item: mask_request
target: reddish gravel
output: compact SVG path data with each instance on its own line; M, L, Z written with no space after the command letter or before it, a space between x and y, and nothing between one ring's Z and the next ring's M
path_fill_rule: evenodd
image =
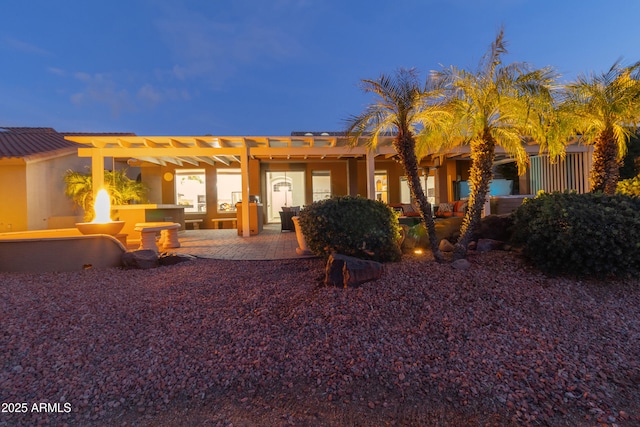
M324 265L319 259L256 262L201 260L147 271L99 270L50 274L0 273L0 400L3 404L0 426L49 424L56 425L412 425L601 425L640 426L640 286L638 281L599 282L549 278L526 267L515 255L503 252L470 255L471 269L460 271L425 258L406 257L401 263L387 264L382 279L352 290L319 287ZM27 403L27 413L7 413L16 403ZM32 404L51 403L39 414Z

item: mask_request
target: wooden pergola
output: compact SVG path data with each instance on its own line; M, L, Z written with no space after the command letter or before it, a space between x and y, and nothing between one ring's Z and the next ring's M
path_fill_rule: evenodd
M375 157L391 158L398 155L392 145L394 136L380 137L378 144L374 149L367 145L365 137L354 146L345 135L317 134L307 134L288 136L143 136L101 135L82 136L68 135L66 139L87 146L78 149L78 157L91 157L94 196L104 185L104 157L135 159L139 161L160 165L172 164L180 167L185 165L198 166L204 163L210 165L223 164L227 166L235 162L240 164L242 183L242 200L249 200L249 159L268 160L295 161L353 158L365 159L366 164L367 186L367 198L375 199ZM445 152L430 153L427 164L442 164L445 158L455 159L469 158L469 145L462 145ZM589 148L574 141L565 148L567 153L588 153ZM531 140L524 145L528 156L540 154L540 146ZM512 161L501 147L496 147L496 162ZM249 203L243 203L242 208L242 224L250 224ZM586 182L587 177L579 169L574 172L578 179ZM247 238L250 234L249 227L244 227L243 236ZM559 180L555 176L550 171L549 180Z
M219 164L230 165L233 161L240 164L242 183L242 200L249 200L249 159L272 160L313 160L351 158L365 158L367 167L367 197L375 199L375 160L376 156L392 157L397 154L392 146L392 137L382 137L376 149L372 149L363 142L352 146L346 137L326 135L310 135L277 137L267 136L125 136L67 136L66 139L87 146L78 149L78 157L91 157L94 196L104 185L104 157L135 159L159 165L172 164L178 166L207 164L212 165ZM249 225L249 204L245 202L242 206L242 222ZM244 227L243 236L248 237L250 232L249 227Z

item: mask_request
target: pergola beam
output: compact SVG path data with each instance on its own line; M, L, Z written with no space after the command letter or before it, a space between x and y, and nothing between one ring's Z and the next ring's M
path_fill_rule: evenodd
M162 166L166 166L166 162L165 162L159 158L149 157L136 157L138 160L155 164Z
M215 166L215 161L211 158L210 157L198 156L197 158L198 160L213 166L214 164Z
M213 156L213 158L214 160L224 164L227 166L231 165L230 164L230 161L220 156Z
M190 164L195 166L199 166L199 161L194 158L190 157L180 157L179 160L184 163Z

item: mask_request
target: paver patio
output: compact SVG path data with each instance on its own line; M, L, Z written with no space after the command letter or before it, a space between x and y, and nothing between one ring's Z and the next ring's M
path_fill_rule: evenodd
M187 230L179 234L180 248L170 249L171 252L187 254L204 258L235 260L270 260L304 258L296 253L297 243L295 232L281 231L280 224L266 224L260 234L247 237L238 236L237 229L211 229Z

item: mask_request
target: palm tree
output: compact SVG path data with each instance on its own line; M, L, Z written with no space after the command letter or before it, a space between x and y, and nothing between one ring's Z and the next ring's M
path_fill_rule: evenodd
M110 196L112 205L128 204L132 201L138 202L142 202L146 200L147 187L140 182L127 178L125 170L117 170L115 171L105 171L105 177L104 181ZM84 209L84 221L91 221L93 218L93 194L92 175L90 171L84 173L71 170L67 170L64 175L65 189L65 194L73 200L75 205Z
M571 118L575 129L585 144L594 144L593 161L590 178L591 191L601 191L607 194L614 194L619 178L619 167L627 149L627 142L640 121L640 62L625 68L617 60L608 72L600 74L580 75L575 82L566 85L560 107L564 114Z
M554 113L553 91L556 74L551 68L533 69L526 63L502 64L502 56L507 53L503 30L500 30L489 50L483 57L476 72L470 72L454 67L437 72L435 78L442 80L449 90L447 97L454 109L454 129L458 136L440 143L440 148L450 148L455 145L469 144L471 161L469 181L470 194L467 209L461 227L460 236L455 246L454 259L464 258L473 232L479 225L491 179L496 147L500 146L516 161L520 175L525 172L529 160L524 146L525 138L531 138L540 144L541 152L546 147L553 158L564 153L564 143L560 129L562 123Z
M412 198L416 201L428 232L431 249L437 261L441 261L443 257L439 250L431 207L425 195L420 180L416 150L416 134L438 128L447 118L448 114L444 108L436 102L439 93L438 88L430 84L429 79L424 87L418 81L418 72L414 69L400 69L392 76L383 74L376 80L362 80L362 89L377 96L376 101L368 106L361 114L350 117L347 121L348 128L347 132L353 144L357 144L360 137L365 137L370 147L375 148L381 136L394 135L393 145L405 170Z

